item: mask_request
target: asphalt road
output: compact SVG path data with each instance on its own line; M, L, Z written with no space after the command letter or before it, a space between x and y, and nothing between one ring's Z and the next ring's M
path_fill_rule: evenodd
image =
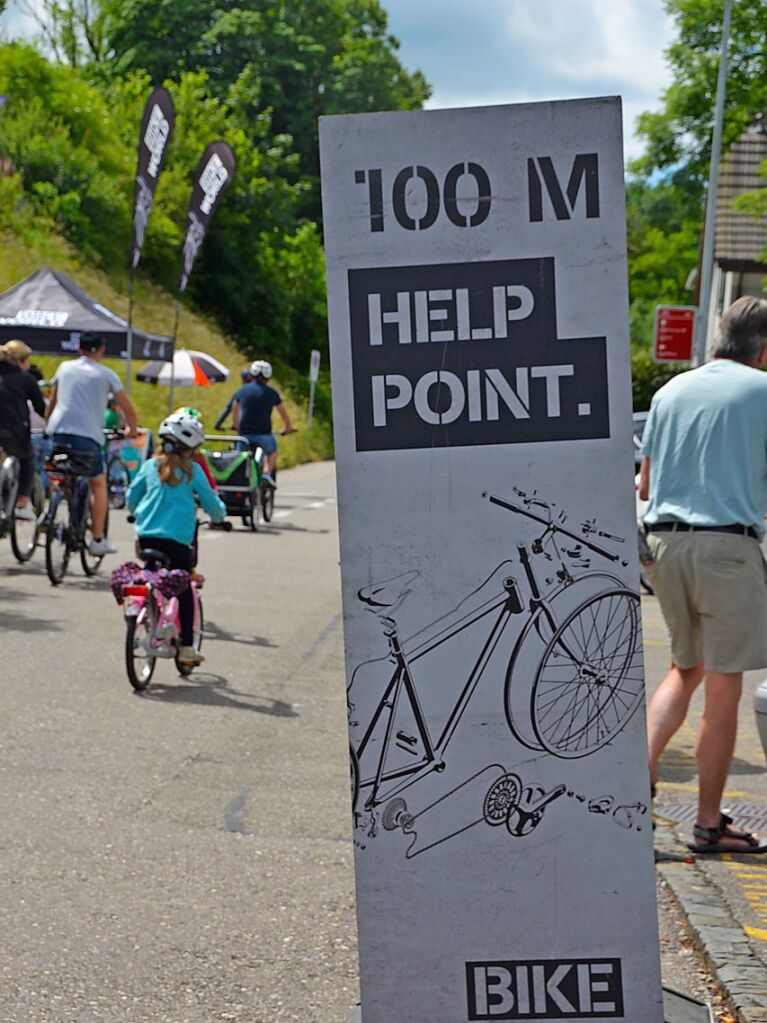
M328 463L281 474L274 525L260 532L202 532L201 557L207 623L203 670L182 681L169 661L160 663L147 696L134 695L123 669L124 624L104 577L88 581L77 567L59 588L49 586L40 551L28 566L16 566L6 540L0 547L0 890L0 1019L5 1023L170 1023L343 1021L358 993L348 796L334 471ZM131 528L118 512L111 531L120 548L111 565L131 556Z
M49 586L40 551L28 566L16 566L6 540L0 549L0 1023L288 1023L343 1023L358 996L334 470L325 462L281 473L274 523L255 535L243 530L201 533L201 569L205 575L206 664L187 681L178 677L171 662L160 662L147 695L134 695L123 668L124 625L104 575L88 581L77 567L60 588ZM671 898L660 888L664 980L700 998L711 992L710 979L684 932ZM695 797L686 731L665 761L661 798L678 803ZM667 655L657 605L645 600L649 680L658 678ZM764 774L752 728L744 730L739 755L755 799ZM104 569L132 556L132 532L121 512L111 520L119 551ZM737 878L726 864L712 864L737 896ZM756 910L743 896L749 923L758 930Z

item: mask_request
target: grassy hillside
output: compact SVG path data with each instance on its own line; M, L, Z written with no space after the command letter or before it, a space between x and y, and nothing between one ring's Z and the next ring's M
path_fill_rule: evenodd
M66 272L83 289L116 314L127 318L127 271L123 280L111 278L83 262L65 241L55 235L44 234L23 240L13 234L0 234L0 292L5 290L42 266ZM250 360L212 324L181 307L177 346L203 351L217 358L230 370L230 380L223 384L207 387L180 387L175 389L174 406L193 405L201 410L205 423L210 427L240 382L240 371ZM282 394L298 433L280 439L281 464L285 466L330 457L332 453L330 425L316 419L311 430L306 429L306 408L303 399L297 400L279 379L279 367L275 367L274 384ZM159 334L171 335L173 326L173 300L167 293L139 279L136 283L133 318L135 325ZM134 377L130 389L131 398L138 409L140 425L155 429L168 410L169 389L138 382L135 378L135 371L142 363L134 364ZM33 360L48 379L62 359L55 357L33 356ZM125 363L107 359L108 364L125 380ZM271 358L269 351L260 351L251 357ZM276 415L275 428L280 424Z

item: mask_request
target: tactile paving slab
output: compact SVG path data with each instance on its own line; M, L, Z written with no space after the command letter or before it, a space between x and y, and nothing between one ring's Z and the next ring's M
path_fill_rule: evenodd
M762 830L767 830L767 805L759 803L742 803L732 803L723 809L732 816L737 824L747 829ZM690 803L657 804L654 807L654 812L657 816L682 824L694 824L697 816L697 803Z

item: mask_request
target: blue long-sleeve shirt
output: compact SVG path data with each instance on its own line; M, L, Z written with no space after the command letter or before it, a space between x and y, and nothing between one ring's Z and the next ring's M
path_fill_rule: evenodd
M163 537L189 546L193 541L196 521L195 496L214 522L221 522L226 513L225 505L210 486L201 468L192 462L192 479L183 478L174 487L160 480L156 457L145 462L131 484L127 494L127 506L136 517L136 532L139 537Z

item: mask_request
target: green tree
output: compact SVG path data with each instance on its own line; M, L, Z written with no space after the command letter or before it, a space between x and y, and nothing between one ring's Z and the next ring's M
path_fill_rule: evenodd
M696 264L700 224L700 206L685 190L671 182L662 180L651 184L642 179L633 179L627 185L627 234L630 304L631 339L634 349L651 347L655 307L660 304L690 304L692 296L686 288L687 277Z
M102 15L97 3L92 0L38 0L24 4L23 10L37 25L40 31L39 40L46 51L51 53L58 62L65 63L74 68L93 61L98 62L106 57ZM6 5L3 0L0 14Z
M114 266L116 253L126 251L129 239L131 216L128 200L128 183L132 175L133 151L120 143L109 106L100 91L83 79L76 69L48 62L31 46L12 44L0 47L0 93L8 97L0 119L0 152L23 182L25 198L37 217L49 220L90 258Z
M176 109L176 126L167 164L161 176L143 250L141 270L173 292L178 284L181 248L194 169L210 138L226 138L236 153L238 164L234 182L212 223L190 281L189 299L219 319L249 352L259 349L290 363L303 363L310 348L325 346L323 259L318 231L299 216L298 207L306 187L298 180L298 157L287 149L287 139L271 135L268 118L245 122L237 108L214 96L204 72L186 72L169 85ZM0 230L28 230L30 211L36 223L55 227L92 262L125 274L131 233L138 125L151 84L145 72L135 72L98 87L84 78L81 70L47 60L31 46L11 44L0 47L0 93L8 97L0 121L0 150L6 163L0 199Z
M420 108L431 92L421 72L408 73L397 59L398 40L388 33L386 15L378 0L223 0L214 5L204 0L105 0L103 11L113 74L143 68L154 82L177 78L185 71L196 69L206 72L213 94L236 105L241 117L253 122L268 116L274 136L289 135L299 159L297 172L310 180L305 211L312 217L319 216L317 121L324 114Z
M646 174L658 169L670 171L678 182L699 198L705 190L710 158L710 149L725 0L665 0L666 9L676 22L676 38L666 53L673 73L673 82L663 95L661 111L644 113L638 121L639 134L647 140L647 152L634 168ZM738 0L733 4L723 141L725 150L755 118L767 109L767 6L763 0Z

